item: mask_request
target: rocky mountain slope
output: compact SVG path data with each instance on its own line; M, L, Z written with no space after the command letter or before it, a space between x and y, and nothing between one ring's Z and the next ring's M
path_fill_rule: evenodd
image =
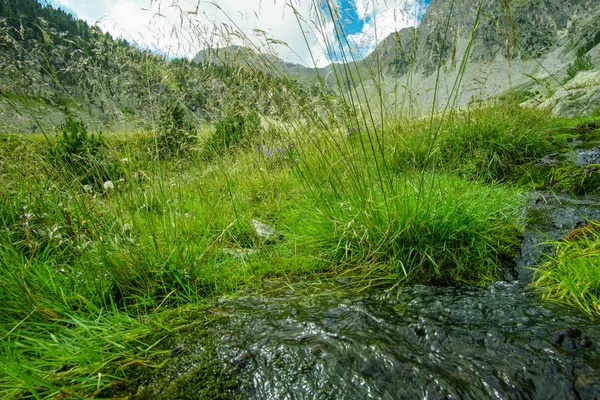
M527 96L546 91L552 92L569 78L567 68L578 58L588 60L588 68L600 67L600 0L525 0L509 1L487 0L433 0L418 28L408 28L389 36L379 44L375 52L359 62L361 71L373 70L378 62L382 76L370 77L366 74L363 82L367 87L367 94L376 100L381 96L389 110L406 112L423 113L432 109L435 97L437 110L450 106L460 106L517 89Z
M568 74L569 67L583 60L586 69L600 68L600 0L505 0L432 0L418 28L407 28L389 35L365 59L347 64L333 64L316 70L332 89L352 93L363 99L368 98L372 105L377 106L383 101L386 115L418 115L450 107L458 107L514 91L525 100L535 96L540 104L577 73ZM261 54L246 48L234 47L216 51L206 51L198 55L196 61L223 63L241 63L286 75L303 82L314 82L315 69L287 63L269 55ZM335 80L336 74L344 79ZM344 87L338 87L341 80Z

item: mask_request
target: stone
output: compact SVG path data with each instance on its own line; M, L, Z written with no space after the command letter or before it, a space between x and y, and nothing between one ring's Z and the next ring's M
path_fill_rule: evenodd
M278 235L274 227L271 226L260 222L260 221L256 220L252 220L252 223L254 227L256 233L259 238L266 240L273 239L277 237Z
M600 70L592 70L590 71L581 71L571 80L564 85L564 87L556 91L553 96L540 104L539 108L550 108L555 116L572 117L593 114L600 106Z

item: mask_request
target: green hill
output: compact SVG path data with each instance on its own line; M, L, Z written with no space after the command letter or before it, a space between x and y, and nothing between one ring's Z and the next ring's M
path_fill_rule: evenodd
M155 110L175 98L185 106L189 119L196 123L218 119L228 108L237 107L236 103L250 104L256 111L268 116L283 115L291 110L310 110L315 103L310 93L321 94L290 78L259 69L251 65L244 66L194 62L186 59L168 59L161 55L142 49L121 39L117 39L59 9L40 5L36 0L0 0L0 76L0 131L17 131L28 132L53 129L61 125L68 114L85 121L97 130L132 130L153 128Z

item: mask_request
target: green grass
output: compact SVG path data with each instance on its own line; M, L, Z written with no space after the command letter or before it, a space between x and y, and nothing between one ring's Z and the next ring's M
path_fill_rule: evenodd
M246 145L209 160L203 157L202 138L210 137L211 131L202 132L197 149L180 158L157 157L152 134L105 133L99 161L88 168L104 168L104 163L117 164L114 189L106 190L102 181L86 187L78 174L94 172L66 166L47 155L60 137L6 135L0 138L2 184L0 202L0 287L3 371L0 380L0 390L8 397L94 396L122 383L132 384L132 365L159 365L166 359L167 341L155 345L157 331L169 335L171 322L165 322L170 311L185 305L202 304L208 299L244 288L260 290L264 280L306 278L320 280L346 276L359 288L379 287L385 290L404 284L419 282L483 284L497 278L502 269L510 266L519 242L520 228L516 225L522 202L519 190L499 183L499 176L490 174L490 163L473 163L483 146L488 158L501 160L496 170L509 168L532 157L532 153L513 155L502 145L459 146L460 137L469 144L474 136L501 141L500 131L528 132L534 116L527 110L499 105L452 117L442 127L435 145L445 149L436 162L408 160L399 169L400 155L431 132L421 121L374 130L365 128L346 138L345 131L281 124L250 138ZM266 242L258 237L252 226L253 218L276 228L280 236ZM540 125L538 136L530 139L533 145L552 147L554 142L550 125ZM230 250L256 250L247 256L231 256Z
M557 253L555 257L550 258L536 270L536 276L533 285L541 291L544 299L578 308L590 314L600 314L600 235L597 221L589 225L592 229L585 230L570 239L554 243L557 249Z
M304 239L316 249L318 253L334 263L352 267L361 266L365 269L385 270L392 279L389 283L402 282L458 282L479 283L488 282L498 276L498 268L502 266L501 258L512 255L502 254L507 244L504 237L506 224L514 224L521 201L519 191L497 186L490 186L477 182L471 182L452 175L426 175L423 182L419 174L410 174L397 179L394 183L398 191L395 196L384 199L381 191L376 188L369 190L365 202L360 198L350 198L345 201L332 202L328 199L317 204L312 214L303 215L299 225L301 231L309 235Z
M418 126L402 123L396 129L401 140L394 152L394 167L399 171L423 168L436 168L456 173L469 178L481 179L492 182L505 180L512 172L515 167L537 159L555 150L566 146L565 136L557 132L557 123L548 111L533 109L524 109L509 100L504 102L498 102L490 106L473 108L462 111L439 116L434 119L433 128L427 130L426 121L415 121ZM431 137L436 137L433 145Z

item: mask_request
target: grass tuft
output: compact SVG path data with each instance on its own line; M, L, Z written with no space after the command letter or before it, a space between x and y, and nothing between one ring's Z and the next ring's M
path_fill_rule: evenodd
M576 307L590 314L600 314L600 235L598 222L591 222L590 224L558 242L554 243L557 250L556 256L550 258L536 270L536 277L533 283L541 292L545 300Z

